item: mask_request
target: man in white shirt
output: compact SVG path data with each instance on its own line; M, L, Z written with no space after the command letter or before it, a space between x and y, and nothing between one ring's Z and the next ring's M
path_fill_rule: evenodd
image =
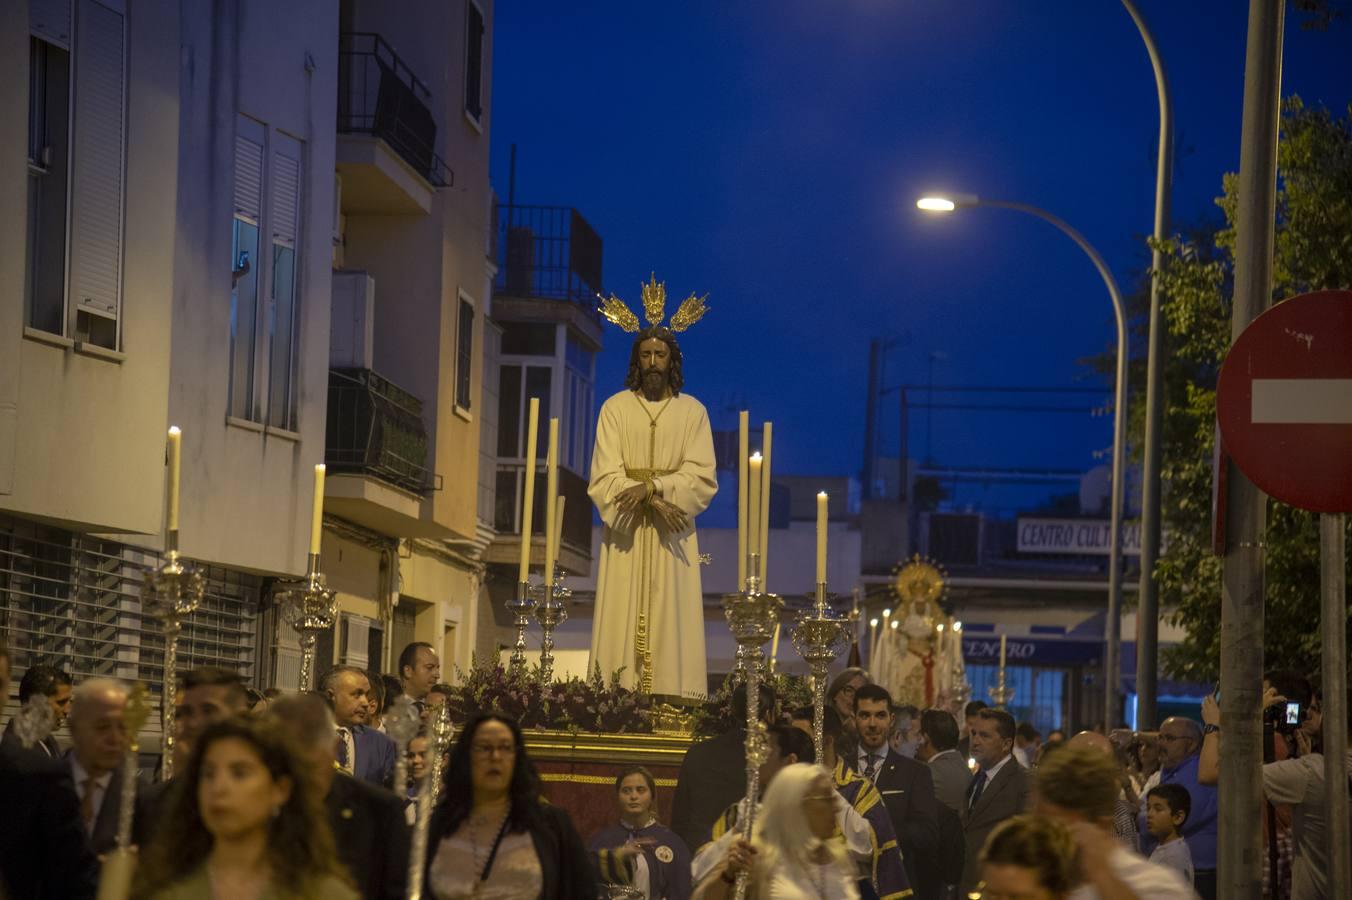
M1113 833L1113 817L1119 791L1117 766L1111 757L1090 746L1069 745L1045 760L1037 771L1037 813L1060 820L1072 830L1079 848L1078 861L1083 882L1070 894L1070 900L1098 900L1102 898L1135 898L1139 900L1195 900L1194 892L1177 871L1148 861L1139 854L1125 848Z
M99 678L84 681L74 690L69 719L72 746L68 759L80 810L82 824L97 855L107 853L116 846L117 808L122 789L121 778L128 740L122 717L129 697L127 687L119 681Z

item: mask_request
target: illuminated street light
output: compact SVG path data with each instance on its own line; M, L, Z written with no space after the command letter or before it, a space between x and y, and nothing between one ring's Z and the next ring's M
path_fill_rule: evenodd
M1105 721L1116 722L1121 718L1117 703L1120 680L1121 578L1121 526L1123 491L1125 423L1128 343L1124 305L1120 289L1102 257L1077 230L1054 214L1030 205L1006 201L982 200L972 194L935 194L920 198L916 204L919 209L934 213L947 213L957 209L981 206L1009 209L1030 214L1055 226L1078 245L1092 261L1108 289L1115 313L1117 337L1115 400L1111 476L1111 504L1108 611L1105 632Z

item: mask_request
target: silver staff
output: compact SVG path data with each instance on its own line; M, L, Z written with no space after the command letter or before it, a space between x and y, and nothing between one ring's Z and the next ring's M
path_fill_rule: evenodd
M439 795L445 755L453 737L454 727L450 719L449 705L443 705L438 716L432 725L428 740L431 758L419 791L416 824L412 838L409 864L407 900L422 900L430 817Z
M792 635L793 644L803 659L808 663L812 681L814 716L814 743L818 762L824 759L824 736L823 731L828 667L850 641L849 621L835 616L829 611L827 587L826 583L818 583L815 595L815 609L801 614Z
M178 529L167 530L165 562L158 568L147 572L142 589L142 601L144 614L161 622L165 642L162 692L161 697L162 733L161 749L162 753L161 780L166 782L173 777L175 736L177 669L177 643L183 622L197 609L204 595L205 587L203 574L180 557L178 549Z
M131 850L132 834L137 787L138 755L139 747L138 736L149 715L146 689L139 681L131 689L122 717L128 743L124 758L121 792L119 801L116 847L102 863L97 900L125 900L129 896L135 868L135 859Z
M723 602L726 620L739 648L739 658L745 663L747 728L745 748L747 785L745 800L746 812L738 824L743 836L749 840L752 834L759 791L759 768L768 756L768 743L765 728L760 718L760 685L765 671L765 657L763 646L773 635L784 603L779 596L761 592L760 553L750 552L747 583L745 591L725 595ZM747 886L747 872L738 874L735 889L735 900L744 900Z
M301 652L300 691L309 691L313 689L317 636L332 629L337 616L336 593L327 588L320 564L319 554L311 553L308 558L307 573L302 581L283 582L276 594L283 619L294 628L298 635Z
M393 790L402 800L406 798L407 786L407 746L417 734L421 726L420 715L413 701L406 695L400 695L393 702L384 719L385 733L395 742L396 754L393 781Z

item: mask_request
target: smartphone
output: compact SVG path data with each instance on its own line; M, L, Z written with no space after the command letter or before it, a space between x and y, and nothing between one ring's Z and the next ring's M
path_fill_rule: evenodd
M1285 724L1289 726L1299 726L1302 722L1302 715L1301 704L1298 702L1288 702L1285 707Z

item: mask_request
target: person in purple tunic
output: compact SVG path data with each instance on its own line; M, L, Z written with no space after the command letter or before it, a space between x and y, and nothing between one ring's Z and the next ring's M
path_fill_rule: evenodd
M620 822L602 829L591 837L587 848L595 855L597 867L604 882L628 886L641 891L646 900L688 900L691 893L691 854L684 842L670 828L658 823L653 808L655 797L655 782L649 771L639 765L623 769L615 782L620 818Z

